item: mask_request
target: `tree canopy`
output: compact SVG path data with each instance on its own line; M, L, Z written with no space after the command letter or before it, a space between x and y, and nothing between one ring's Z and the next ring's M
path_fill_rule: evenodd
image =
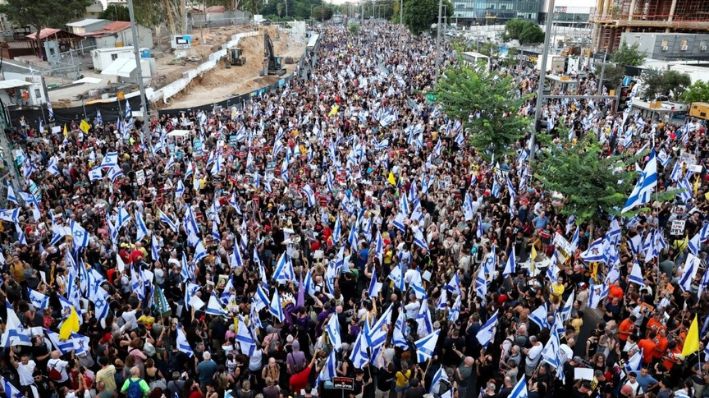
M709 102L709 82L698 80L687 88L680 96L681 100L687 103L700 102Z
M447 114L462 121L470 139L471 144L488 157L492 155L499 156L507 153L514 143L519 140L530 126L530 121L517 113L524 99L517 97L513 80L509 77L500 77L464 64L459 64L445 70L438 82L436 90L436 100L440 103Z
M91 4L91 0L64 0L60 1L48 0L5 0L4 4L0 5L0 13L4 13L10 21L22 26L32 26L36 32L46 27L51 27L60 28L70 21L83 17L86 11L86 7Z
M437 23L438 19L438 8L439 2L436 0L406 0L404 4L404 23L414 35L418 35L425 31L429 30L432 24ZM449 0L443 0L444 7L446 6L444 11L450 16L452 15L452 6Z
M634 182L632 172L628 172L622 159L617 156L606 157L601 155L602 147L595 139L592 134L588 134L585 138L567 148L551 147L548 152L540 154L539 161L535 170L535 176L542 184L545 190L552 192L559 192L565 197L565 203L561 213L568 215L576 215L578 224L589 221L599 222L607 219L607 215L617 213L626 200Z
M617 50L612 54L611 61L621 66L639 66L643 64L645 60L645 54L638 49L638 45L628 46L626 42L623 42Z
M649 100L653 100L660 96L666 96L672 99L678 99L692 82L689 75L672 70L666 71L652 70L644 71L642 76L645 84L644 96Z
M128 21L130 20L128 8L124 6L116 4L109 4L105 10L100 14L99 18L114 21Z
M508 20L505 26L505 40L509 40L513 39L517 40L522 44L533 44L542 43L544 40L544 33L538 25L530 20L518 19Z

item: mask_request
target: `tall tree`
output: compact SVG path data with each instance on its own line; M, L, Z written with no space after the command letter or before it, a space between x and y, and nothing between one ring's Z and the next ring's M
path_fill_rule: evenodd
M130 21L130 18L128 8L122 5L116 4L109 4L105 10L100 14L99 18L114 21Z
M404 6L404 23L414 35L418 35L423 32L429 30L432 24L437 23L438 17L439 1L435 0L406 0ZM445 9L448 16L452 16L452 6L449 0L443 0L443 5L445 5Z
M690 86L682 93L681 97L682 101L687 103L700 102L709 102L709 82L698 80Z
M438 82L435 93L437 101L442 105L444 110L448 115L463 121L471 143L489 158L493 154L497 156L505 154L514 143L519 140L530 126L530 121L518 113L524 98L517 97L513 79L509 77L502 77L461 63L445 70Z
M612 54L611 61L621 66L639 66L643 64L645 60L645 54L638 49L638 44L634 44L633 46L628 46L626 42L623 42L617 50Z
M91 4L91 0L64 0L60 1L52 0L5 0L4 4L0 5L0 12L5 14L9 20L20 26L30 26L38 33L44 28L50 27L61 28L67 23L71 21L82 17L86 11L86 7Z
M544 41L544 33L536 23L530 20L518 19L509 20L505 25L505 31L504 38L508 40L512 39L519 40L521 44L536 44Z
M542 152L539 157L539 161L535 170L535 176L542 184L546 191L562 193L565 200L562 212L567 215L575 215L578 223L590 221L599 222L607 219L608 214L616 214L625 202L631 189L634 180L632 172L628 172L624 160L617 156L606 157L602 155L602 147L595 139L591 133L577 143L566 148L559 148L555 146L550 146L547 152Z
M660 96L666 96L672 99L676 99L680 97L686 88L690 86L691 82L689 75L671 70L667 71L649 70L643 73L643 81L645 84L644 96L649 100L653 100Z

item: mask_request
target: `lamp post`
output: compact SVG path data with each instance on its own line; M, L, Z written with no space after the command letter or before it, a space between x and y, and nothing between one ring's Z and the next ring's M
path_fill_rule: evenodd
M137 31L137 24L135 18L133 4L133 0L127 0L131 25L131 29L133 44L134 55L136 64L138 81L141 99L141 110L143 114L143 119L142 132L143 136L147 136L149 145L152 145L152 138L149 132L148 127L149 120L148 108L146 104L146 97L145 88L143 80L142 69L140 60L138 36Z
M550 40L552 35L553 13L555 0L549 0L545 25L545 35L540 72L535 112L534 125L531 133L530 144L530 154L529 158L531 167L534 159L535 145L535 138L537 123L541 115L542 110L542 106L544 102L544 87L546 75L546 66L548 57Z

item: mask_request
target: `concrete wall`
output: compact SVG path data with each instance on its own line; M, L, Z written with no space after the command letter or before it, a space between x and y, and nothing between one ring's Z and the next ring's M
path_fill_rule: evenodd
M645 53L647 58L663 60L668 60L687 59L694 60L709 59L709 34L658 33L639 33L631 32L622 34L621 41L631 45L638 44L638 48Z

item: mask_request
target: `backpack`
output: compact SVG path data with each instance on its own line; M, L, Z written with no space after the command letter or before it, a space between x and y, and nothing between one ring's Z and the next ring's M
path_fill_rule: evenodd
M50 380L58 382L62 379L62 375L60 371L56 369L56 367L52 365L49 365L50 367L48 374L48 376Z
M143 398L144 395L142 390L140 386L140 379L136 380L135 380L130 379L129 382L130 383L126 392L126 398Z

